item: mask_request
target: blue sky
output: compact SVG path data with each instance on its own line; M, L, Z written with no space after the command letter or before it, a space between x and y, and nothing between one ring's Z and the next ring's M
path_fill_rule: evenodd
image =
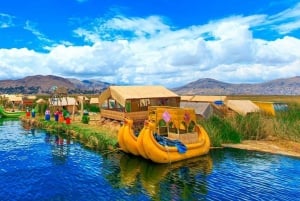
M11 0L0 2L0 79L17 79L33 75L55 75L68 78L87 79L96 79L116 84L137 85L163 85L167 87L177 87L202 78L211 78L230 83L257 83L280 78L300 76L300 1L290 0L254 0L250 1L230 0L184 0L77 0Z

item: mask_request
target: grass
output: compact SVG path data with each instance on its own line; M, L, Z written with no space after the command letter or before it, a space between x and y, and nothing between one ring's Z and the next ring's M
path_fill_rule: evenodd
M117 145L117 139L116 132L106 128L98 126L94 126L86 124L79 122L75 122L70 124L60 123L51 120L47 121L41 118L36 118L37 126L46 130L54 134L58 134L70 136L74 139L78 140L80 142L87 147L91 149L99 151L116 149Z
M199 123L205 127L210 136L212 146L221 146L222 143L238 143L242 140L250 140L273 139L282 139L295 141L300 143L300 104L291 102L288 105L288 111L281 111L276 113L276 116L271 116L267 114L263 113L255 113L249 114L245 116L240 115L236 115L232 117L225 117L213 116L207 120L201 120Z
M281 138L290 140L299 141L300 141L300 104L293 103L295 104L289 104L289 110L278 113L276 117L273 121L275 134Z
M229 121L218 116L213 116L207 120L203 120L199 123L206 129L210 136L212 146L217 146L217 147L221 146L222 143L239 143L241 140L241 134L233 127Z

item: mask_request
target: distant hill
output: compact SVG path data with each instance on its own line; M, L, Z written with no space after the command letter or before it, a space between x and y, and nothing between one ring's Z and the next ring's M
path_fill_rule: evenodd
M0 80L0 93L14 94L18 93L27 94L49 94L51 87L55 86L60 87L64 87L68 89L68 93L72 94L76 94L80 93L87 94L99 93L105 89L111 84L103 82L96 80L85 80L81 81L76 79L67 79L62 77L50 75L42 76L44 75L36 75L34 76L29 76L21 79L13 80Z
M180 95L300 95L300 76L293 77L284 79L276 79L271 81L255 84L234 84L223 82L216 80L208 78L198 80L187 84L181 87L172 89L172 91Z
M208 78L198 80L187 84L181 87L170 89L171 90L179 95L300 95L300 76L283 79L278 79L267 82L255 84L232 84ZM96 80L87 80L69 79L57 76L49 75L37 75L33 76L29 76L21 79L13 80L0 80L0 94L14 94L18 93L25 94L50 94L50 88L54 86L67 88L69 94L99 94L109 86L113 84Z

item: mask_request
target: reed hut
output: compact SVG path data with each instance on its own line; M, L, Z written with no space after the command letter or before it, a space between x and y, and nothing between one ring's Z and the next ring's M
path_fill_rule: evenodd
M148 118L148 106L165 106L180 107L180 96L176 94L170 90L162 86L111 86L101 93L99 97L99 103L101 110L101 117L114 120L123 121L125 117L133 119L134 122L143 121Z

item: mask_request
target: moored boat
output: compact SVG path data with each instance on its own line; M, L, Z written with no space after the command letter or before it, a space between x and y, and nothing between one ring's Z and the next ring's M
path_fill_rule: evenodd
M15 112L6 111L1 105L0 107L0 116L4 118L17 118L23 115L25 115L25 112L23 111L13 111Z
M210 148L210 140L208 135L204 129L199 125L195 125L195 130L197 138L193 143L183 143L186 150L182 152L178 149L180 149L176 144L173 146L166 143L162 144L158 142L152 129L148 131L144 133L143 142L143 146L145 151L148 158L154 162L159 163L169 163L183 160L199 156L204 155L208 153ZM165 137L161 137L167 140L171 143L175 140L170 140ZM187 134L178 134L181 135L189 135ZM178 142L177 140L174 142ZM151 124L151 122L148 123ZM193 134L195 133L190 133Z
M157 163L168 163L187 159L207 154L210 148L210 140L208 135L204 128L196 123L196 118L194 109L169 107L157 107L149 107L149 119L145 121L143 129L139 133L138 137L134 135L132 127L133 123L131 119L125 119L124 124L120 129L118 138L120 147L124 152L143 157Z

